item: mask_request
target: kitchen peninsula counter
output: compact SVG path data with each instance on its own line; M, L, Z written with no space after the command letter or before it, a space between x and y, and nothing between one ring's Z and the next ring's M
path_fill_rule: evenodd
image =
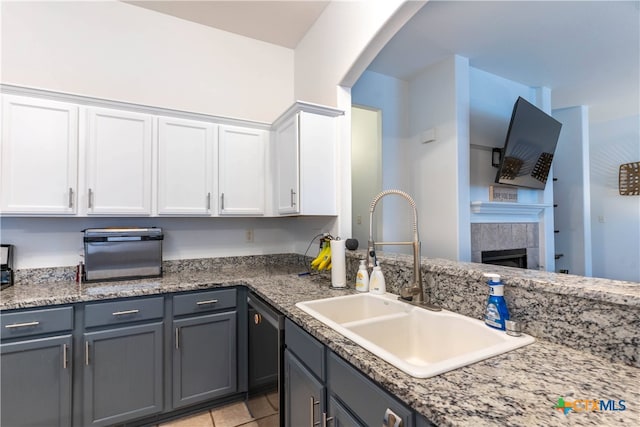
M634 425L640 421L640 369L620 363L615 363L588 353L539 339L529 346L427 379L417 379L407 375L295 307L297 302L354 293L353 289L336 290L329 287L330 281L327 275L313 276L298 276L304 268L294 256L279 263L234 263L207 265L192 265L181 263L169 267L162 278L115 282L105 282L79 285L71 280L56 280L36 276L1 292L0 310L41 307L118 298L197 290L228 286L246 286L257 293L337 354L345 359L400 400L435 424L443 426L538 426L569 425L574 426ZM615 400L618 410L623 399L626 411L570 412L566 415L555 407L560 397L568 402L579 400Z

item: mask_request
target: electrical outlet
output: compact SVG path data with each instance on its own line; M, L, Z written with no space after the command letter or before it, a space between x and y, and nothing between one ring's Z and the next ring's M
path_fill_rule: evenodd
M250 243L254 242L254 233L253 229L249 228L251 229L246 229L245 235L245 239L246 243Z

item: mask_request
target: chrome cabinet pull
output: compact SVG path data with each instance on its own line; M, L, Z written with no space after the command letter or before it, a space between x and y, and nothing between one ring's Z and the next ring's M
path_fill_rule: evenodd
M175 345L176 349L179 349L179 329L177 326L175 329Z
M206 209L209 210L211 209L211 192L207 193L207 196Z
M120 316L124 315L140 313L138 312L141 310L137 309L131 309L133 310L129 310L114 312L111 314L114 316Z
M213 304L218 303L218 301L217 299L214 299L210 300L200 301L196 302L196 305L200 306L203 305Z
M67 369L68 365L68 346L67 344L63 344L63 369Z
M319 422L315 422L315 405L319 405L320 402L315 400L313 396L310 396L310 406L309 411L310 415L309 422L310 427L313 427L320 424Z
M389 408L387 408L384 415L383 424L384 427L402 427L403 425L403 421L401 417L400 417L394 412Z
M73 208L74 197L74 192L72 188L69 188L69 193L68 206L69 208Z
M93 192L91 188L89 188L88 191L88 208L91 209L93 208Z
M221 210L224 210L224 193L221 193Z
M31 321L33 322L17 323L18 324L5 325L5 328L10 329L26 327L32 327L37 326L41 323L38 321Z
M327 422L332 421L333 421L334 418L332 417L327 417L327 413L325 412L323 412L322 415L322 427L327 427Z
M85 365L88 366L89 364L89 342L87 341L85 341Z
M295 207L296 203L295 202L295 197L296 193L292 188L290 191L290 195L291 201L290 199L291 207Z

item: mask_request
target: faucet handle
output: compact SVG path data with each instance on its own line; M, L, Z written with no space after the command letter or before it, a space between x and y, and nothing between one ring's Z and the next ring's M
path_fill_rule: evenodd
M400 288L400 297L405 300L409 301L413 300L413 297L419 294L421 290L420 289L419 287L415 286L404 286Z

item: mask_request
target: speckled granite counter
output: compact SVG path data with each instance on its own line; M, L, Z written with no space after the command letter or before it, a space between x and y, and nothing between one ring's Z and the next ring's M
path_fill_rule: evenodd
M388 364L295 307L296 302L352 293L352 289L330 290L327 277L297 277L302 268L292 258L285 262L255 265L233 263L170 268L162 279L90 284L80 287L73 281L52 282L45 285L17 285L0 293L0 309L21 308L210 288L218 286L245 285L258 293L294 321L391 393L436 424L444 426L566 426L638 425L640 421L640 369L617 363L580 351L542 340L521 349L428 379L415 379ZM553 408L561 396L567 401L582 399L625 400L626 411L572 412L566 415Z

